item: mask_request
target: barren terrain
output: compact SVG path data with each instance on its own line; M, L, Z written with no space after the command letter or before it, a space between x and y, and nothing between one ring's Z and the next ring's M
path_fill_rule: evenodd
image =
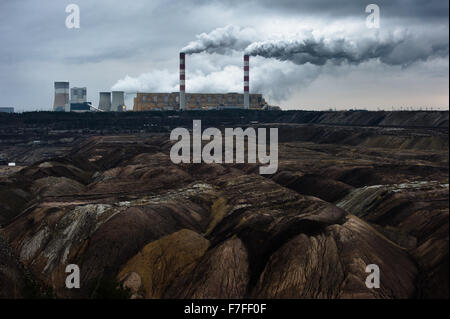
M150 113L78 115L45 113L38 116L16 115L1 117L0 156L4 163L16 162L16 167L0 166L0 298L42 297L125 298L448 298L449 247L448 128L448 112L229 112L220 117L220 112L176 113L148 112ZM279 127L279 167L276 175L260 176L256 164L173 164L170 159L169 129L178 126L191 127L194 118L201 118L205 126L228 127L232 126ZM65 266L76 263L81 268L81 288L69 290L65 285ZM372 290L366 287L366 267L376 263L380 269L381 288Z

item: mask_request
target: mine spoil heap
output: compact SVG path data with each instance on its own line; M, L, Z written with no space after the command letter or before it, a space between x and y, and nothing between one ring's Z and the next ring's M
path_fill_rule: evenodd
M0 170L0 198L3 208L0 214L0 297L26 297L31 281L34 293L65 298L81 297L96 298L316 298L448 298L448 112L429 112L402 114L383 112L259 112L237 110L233 112L215 113L165 112L140 113L138 121L134 113L102 114L8 115L8 126L1 126L0 155L5 161L15 161L18 166ZM204 116L206 126L227 127L232 120L240 119L232 124L279 127L279 167L276 175L259 176L257 164L173 164L168 156L172 144L167 135L173 125L189 126L196 116ZM65 288L66 264L78 264L81 270L81 288L69 290ZM379 289L366 288L366 265L377 263L381 272L381 285ZM51 116L59 116L62 120L58 122Z

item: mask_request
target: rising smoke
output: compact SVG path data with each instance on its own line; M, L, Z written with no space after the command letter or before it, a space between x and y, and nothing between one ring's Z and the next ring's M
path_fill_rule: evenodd
M296 35L289 39L282 39L254 41L255 37L261 36L252 29L229 25L225 27L215 29L208 33L203 33L196 36L196 40L189 43L182 51L188 54L201 53L211 53L228 54L235 51L245 51L246 54L268 58L272 58L282 61L290 61L298 65L309 63L315 65L323 65L328 62L337 65L346 64L358 64L376 59L385 64L407 66L415 62L422 61L436 57L446 57L449 52L447 37L418 34L404 30L397 30L393 32L384 34L376 33L366 37L359 35L355 37L344 35L313 36L311 31Z
M343 38L333 39L327 39L323 38L317 39L311 38L299 41L295 40L283 41L285 40L254 42L245 49L245 53L254 56L261 56L267 58L273 58L283 61L290 61L296 64L301 65L308 63L315 65L323 65L328 62L336 65L340 65L344 63L353 64L359 64L374 59L379 59L380 62L390 65L396 65L407 66L418 61L424 61L430 58L437 57L445 57L448 53L448 44L442 43L432 43L428 46L416 46L416 41L410 36L398 37L390 36L383 39L378 38L362 39L358 41L354 41Z
M209 33L202 33L196 36L196 40L191 42L181 50L187 54L192 54L205 52L210 53L226 54L231 52L233 50L242 50L252 43L251 39L255 37L255 32L253 29L236 27L232 25L227 26L215 29Z
M443 31L433 34L402 31L398 30L382 34L377 32L365 37L360 35L335 35L331 34L316 36L311 32L304 32L278 39L267 40L263 34L249 28L241 28L231 25L198 35L195 39L181 50L188 54L200 54L189 59L188 67L187 92L237 92L242 90L242 53L261 57L252 60L251 90L255 92L264 92L266 98L277 103L287 99L295 91L307 86L323 73L332 72L341 64L358 65L362 63L376 64L380 62L392 66L406 67L416 62L425 61L432 58L448 56L448 38L443 36ZM153 70L135 77L126 76L113 86L111 90L122 90L127 92L146 91L155 91L172 92L178 90L178 73L173 70Z

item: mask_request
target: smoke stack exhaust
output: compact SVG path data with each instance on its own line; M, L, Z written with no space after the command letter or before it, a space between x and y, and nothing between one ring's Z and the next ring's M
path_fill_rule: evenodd
M244 107L245 109L249 109L249 55L244 55Z
M180 105L179 109L182 110L186 109L185 108L185 54L186 53L182 52L180 54L180 92L179 101Z

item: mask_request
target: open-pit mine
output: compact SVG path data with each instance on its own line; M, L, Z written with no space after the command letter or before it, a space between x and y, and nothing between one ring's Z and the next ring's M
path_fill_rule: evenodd
M7 298L397 298L448 298L449 248L449 231L448 112L392 112L344 111L334 112L234 110L189 111L67 113L45 112L0 115L0 297ZM174 163L170 160L171 130L178 127L190 129L197 118L206 127L278 128L278 169L275 174L259 175L258 164L248 163ZM80 272L80 288L69 289L66 285L67 265L78 265ZM366 266L376 264L379 269L379 288L368 287Z

